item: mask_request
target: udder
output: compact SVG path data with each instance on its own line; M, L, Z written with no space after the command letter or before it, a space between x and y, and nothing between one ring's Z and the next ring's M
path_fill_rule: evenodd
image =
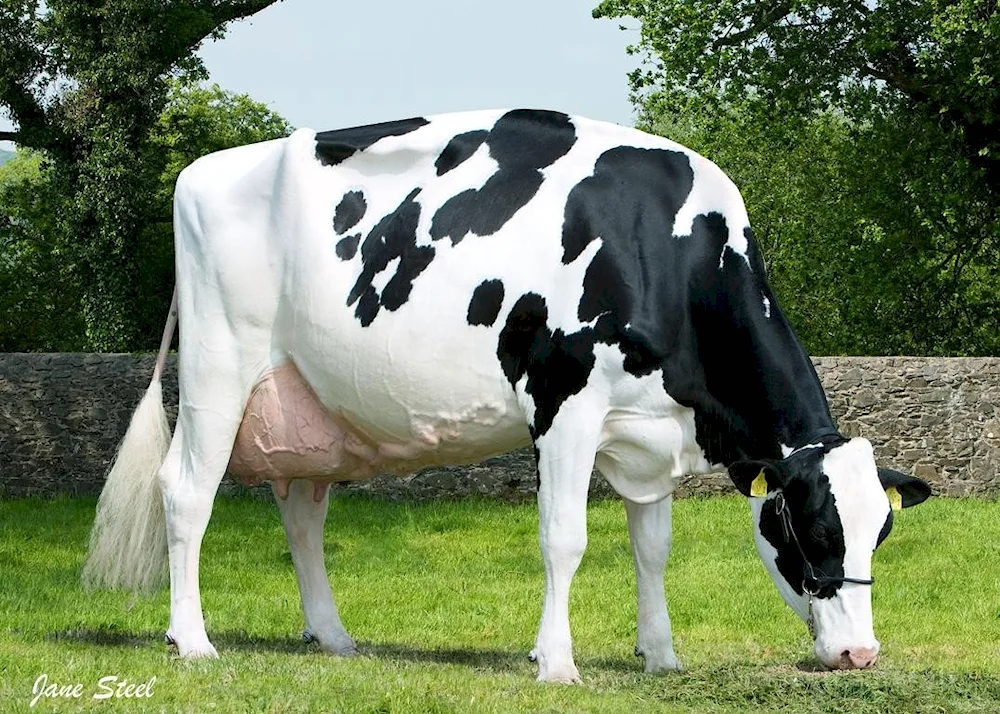
M292 363L286 363L267 374L252 390L235 441L228 468L230 474L250 486L268 480L275 484L279 497L286 497L290 479L308 479L314 482L316 499L320 501L329 483L371 478L376 472L409 473L430 465L473 461L519 444L466 444L470 428L490 431L500 425L506 410L500 405L472 405L468 414L424 416L411 415L411 432L395 439L375 438L344 410L330 410L323 405Z
M306 478L315 482L318 497L330 482L369 478L376 472L379 450L365 435L358 432L342 416L324 408L293 364L287 363L266 375L253 389L235 440L228 468L231 475L250 485L265 481L275 482L280 497L286 495L288 479Z

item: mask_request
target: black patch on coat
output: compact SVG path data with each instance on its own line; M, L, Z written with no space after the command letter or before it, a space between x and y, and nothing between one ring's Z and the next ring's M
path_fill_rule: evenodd
M816 575L838 578L844 577L845 535L828 478L822 471L822 460L831 447L843 442L836 442L826 447L803 450L775 464L783 473L784 485L782 489L791 517L794 532ZM805 567L801 553L790 536L786 536L776 509L776 501L772 497L763 504L760 521L760 533L777 551L776 565L780 573L798 595L804 595ZM827 598L834 596L840 583L823 586L816 597Z
M349 306L357 303L355 314L363 326L370 325L382 306L393 312L406 302L412 289L413 280L432 262L435 252L434 246L416 246L416 231L420 213L420 204L414 200L420 191L419 187L413 190L394 211L381 219L373 228L361 245L362 271L348 297L347 302ZM395 273L379 295L372 283L376 275L387 268L390 262L398 258L400 260Z
M451 139L436 161L435 165L437 176L441 176L464 162L475 153L489 134L489 130L476 130L457 135Z
M687 154L677 151L616 146L597 158L593 174L571 189L565 208L562 236L563 262L569 265L598 237L603 242L586 271L577 315L584 323L598 318L594 328L600 342L617 345L625 357L625 369L637 377L662 368L665 390L676 400L695 411L696 439L710 461L726 465L742 458L781 458L781 445L802 446L818 433L835 433L823 389L812 365L765 281L764 268L754 237L745 229L748 246L747 259L725 246L730 233L726 217L719 213L695 216L690 235L674 236L676 215L693 190L693 171ZM770 318L765 316L763 298L770 301Z
M356 254L361 237L361 233L346 237L337 242L335 246L335 254L342 260L351 260Z
M504 372L512 386L527 374L526 392L532 396L535 406L534 422L530 426L531 437L536 440L548 431L561 405L568 397L581 391L586 384L595 362L594 347L596 341L594 331L588 326L575 333L567 334L560 329L553 330L549 328L546 302L542 296L530 292L521 296L508 314L505 325L499 336L497 355Z
M533 443L533 450L536 469L535 470L535 474L536 494L540 489L541 482L540 475L540 467L539 463L540 459L540 453L537 445Z
M541 170L568 153L576 141L576 130L568 116L557 112L534 110L515 110L502 115L484 138L491 156L498 163L498 169L480 189L468 189L452 197L439 208L432 219L430 234L435 241L449 236L454 246L470 232L478 236L491 235L499 230L535 196L543 181ZM471 145L471 139L462 141L466 151ZM476 131L459 136L469 137Z
M469 325L492 326L497 319L504 297L504 287L501 280L496 279L484 281L475 288L469 304L467 319Z
M688 156L681 152L618 146L602 154L596 161L593 174L576 185L569 194L565 208L562 238L564 264L569 264L581 254L588 244L597 238L612 235L619 239L610 245L630 260L637 263L652 257L627 248L645 248L641 243L623 240L622 231L634 232L636 239L649 230L663 237L672 235L676 215L691 193L694 175Z
M893 512L890 510L882 527L878 536L876 544L876 548L887 538L891 531L894 520Z
M341 235L357 225L363 218L367 209L367 204L361 191L350 191L344 195L335 210L333 224L335 233Z
M316 158L325 166L335 166L359 151L363 151L381 139L391 136L405 135L428 124L428 120L421 117L407 119L316 133Z
M357 299L357 306L355 311L355 315L363 327L370 325L374 320L380 308L380 303L378 294L376 290L372 285L367 285L363 290Z

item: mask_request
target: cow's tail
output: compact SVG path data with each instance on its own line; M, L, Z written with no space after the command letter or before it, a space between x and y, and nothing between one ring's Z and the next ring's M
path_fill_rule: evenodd
M158 472L168 450L171 434L163 402L161 379L177 318L177 293L175 288L170 312L150 385L135 411L109 471L97 506L96 517L90 536L89 553L81 576L86 588L103 587L136 591L150 591L163 584L167 561L167 539L163 504Z

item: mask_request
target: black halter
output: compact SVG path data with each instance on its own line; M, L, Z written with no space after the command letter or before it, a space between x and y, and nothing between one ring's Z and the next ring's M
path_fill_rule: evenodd
M803 560L803 577L802 586L803 592L809 596L810 600L818 594L822 588L828 585L837 585L845 583L850 583L862 585L873 585L874 578L865 579L846 577L828 576L811 565L797 537L792 524L791 514L782 491L777 491L774 498L776 511L782 527L785 541L791 540L797 548Z

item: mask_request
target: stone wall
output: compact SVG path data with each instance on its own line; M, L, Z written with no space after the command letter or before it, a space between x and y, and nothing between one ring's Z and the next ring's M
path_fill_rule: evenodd
M873 442L878 463L917 475L932 484L937 492L955 496L976 495L1000 496L1000 358L916 358L910 357L814 359L829 398L832 411L842 432L848 436L865 436Z
M939 494L1000 496L1000 358L885 358L823 357L815 360L841 430L847 436L863 435L873 441L880 464L914 473L932 483ZM0 354L0 497L98 494L108 463L149 380L155 358L150 355L45 354ZM475 494L512 499L531 497L536 486L531 450L523 450L473 466L429 469L408 478L387 477L336 488L374 492L392 498L433 498ZM730 490L724 474L686 478L681 491L687 494ZM171 358L163 385L169 414L173 418L177 399L175 361ZM592 484L592 495L606 495L610 489L597 477ZM227 481L223 489L229 493L245 491L243 487Z

